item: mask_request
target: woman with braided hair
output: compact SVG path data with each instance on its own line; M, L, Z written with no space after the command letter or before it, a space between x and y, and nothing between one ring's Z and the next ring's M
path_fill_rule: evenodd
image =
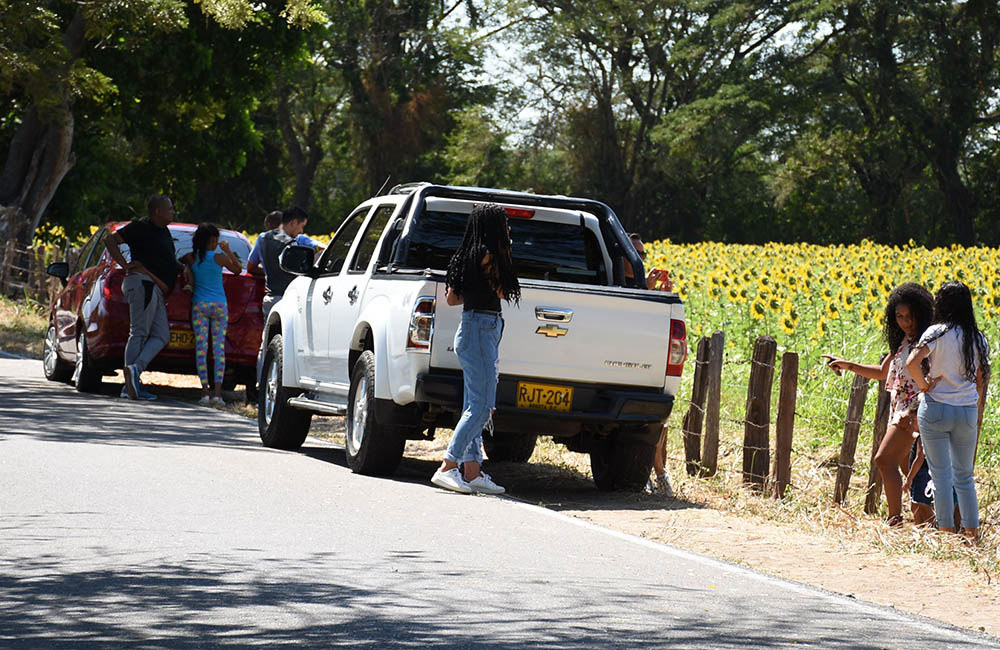
M448 265L446 283L446 298L449 305L463 305L462 319L455 336L454 347L463 371L464 385L463 410L442 463L431 479L435 485L461 493L502 494L505 490L482 471L482 430L491 426L498 378L498 350L503 328L500 299L517 304L520 298L520 286L513 269L510 234L506 213L500 205L489 203L475 206L470 214L463 239Z
M957 494L964 535L972 544L977 540L979 521L978 504L973 471L978 438L981 427L990 372L989 351L986 339L977 326L969 288L961 282L947 282L937 291L934 303L934 322L922 335L916 348L909 354L906 364L923 396L917 413L921 438L934 487L934 506L938 529L957 532L954 516L954 501ZM926 359L929 363L929 371L925 376L921 364Z

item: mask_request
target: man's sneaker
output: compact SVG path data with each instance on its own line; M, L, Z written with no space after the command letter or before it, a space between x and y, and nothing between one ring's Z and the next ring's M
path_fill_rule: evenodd
M211 405L216 406L225 406L225 402L223 398L221 397L212 397L210 401Z
M212 402L212 398L208 395L204 395L199 399L198 403L199 405L206 406L210 405Z
M492 495L505 493L505 488L496 484L488 474L482 472L481 474L467 483L468 487L472 489L473 492Z
M446 489L465 494L472 493L472 488L464 480L458 467L442 472L439 468L430 479L433 484Z
M125 389L129 398L133 400L139 399L139 372L135 365L127 365L124 369Z

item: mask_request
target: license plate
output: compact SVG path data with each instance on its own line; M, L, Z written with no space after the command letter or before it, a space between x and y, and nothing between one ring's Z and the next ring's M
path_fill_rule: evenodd
M516 404L518 408L526 408L557 411L571 411L573 387L523 382L518 382Z
M195 349L195 335L193 331L187 330L170 330L170 339L167 346L174 349Z

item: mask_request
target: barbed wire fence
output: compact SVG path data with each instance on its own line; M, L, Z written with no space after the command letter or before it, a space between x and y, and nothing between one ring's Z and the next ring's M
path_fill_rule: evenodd
M700 339L695 347L694 366L689 398L679 394L675 401L683 411L681 430L687 475L705 478L721 473L737 475L746 488L777 499L784 498L789 487L802 490L815 488L814 482L833 479L833 486L824 486L836 504L843 505L852 489L864 491L864 512L872 516L880 511L882 480L874 459L887 429L889 417L889 395L884 382L876 382L857 375L842 396L803 391L799 384L799 354L785 350L778 366L775 339L767 335L756 338L750 358L727 357L724 332L719 331ZM995 434L1000 423L1000 412L987 401L977 455L977 474L995 475L1000 468L1000 442ZM817 437L830 439L833 431L839 432L839 454L817 457L816 451L830 445L816 444ZM743 394L747 395L741 412L733 396ZM794 485L792 466L799 468L795 475L809 484ZM873 384L878 388L875 399L868 399ZM772 394L775 378L780 383L777 395ZM720 455L733 466L720 467ZM742 455L742 463L730 457ZM742 441L735 432L743 430ZM774 437L770 435L773 421Z
M46 306L59 291L62 285L58 279L47 274L48 265L55 261L67 261L72 265L79 254L79 250L69 245L61 247L57 245L40 245L23 248L19 246L11 239L3 245L0 260L0 295L12 298L21 298Z

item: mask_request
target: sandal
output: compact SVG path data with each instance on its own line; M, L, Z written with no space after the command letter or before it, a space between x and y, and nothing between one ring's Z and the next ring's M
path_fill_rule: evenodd
M890 527L898 527L902 526L904 522L902 514L898 514L888 517L884 522Z

